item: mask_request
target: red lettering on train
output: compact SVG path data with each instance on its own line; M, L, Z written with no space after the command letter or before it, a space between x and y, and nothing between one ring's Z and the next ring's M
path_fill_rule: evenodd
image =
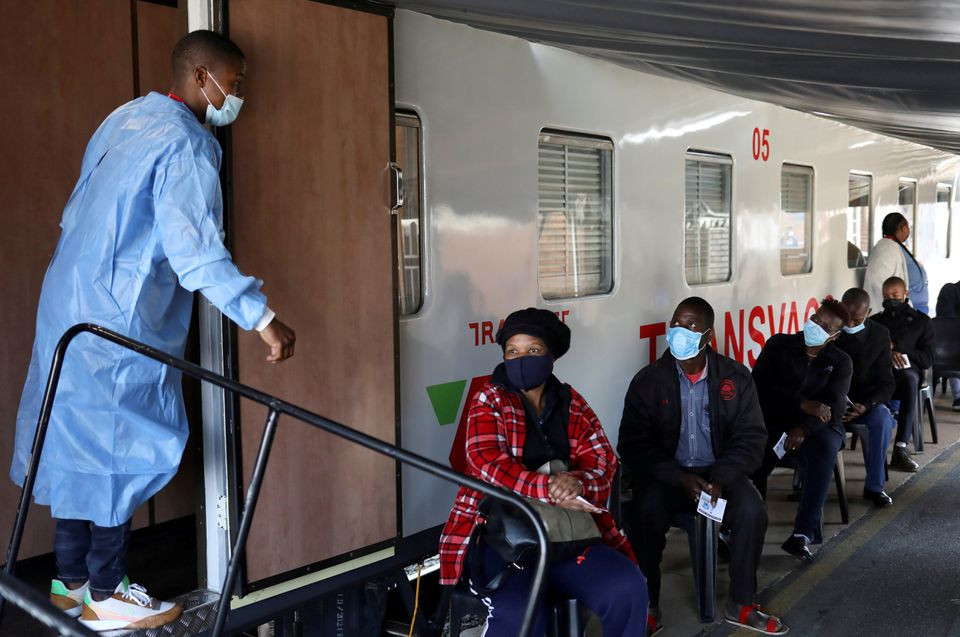
M754 326L757 320L762 326L765 322L763 310L761 306L756 306L750 310L748 321L748 329L751 340L755 343L762 349L765 344L766 339L762 332ZM756 363L756 358L752 350L748 350L747 358L750 368ZM767 305L768 309L772 318L772 306Z
M737 329L734 328L730 311L725 313L724 336L724 354L740 362L743 362L743 341L744 309L739 309L739 325Z
M797 305L796 301L791 301L790 311L786 333L792 333L798 331L800 327L798 318L798 314Z
M780 333L796 333L800 328L798 301L791 301L788 309L786 302L780 304L779 321L775 320L774 305L752 307L749 312L745 309L724 312L723 327L724 354L742 363L746 363L751 367L755 364L757 355L753 351L755 343L761 350L770 336ZM648 340L650 363L654 362L658 357L657 338L666 334L666 322L640 325L639 332L641 341ZM818 309L819 303L815 297L810 297L804 305L804 322ZM711 345L715 351L719 351L715 331L711 336ZM744 330L745 316L749 341L745 340ZM761 327L767 327L762 332ZM734 313L737 319L735 324Z
M492 344L496 342L496 335L503 326L505 319L499 319L496 325L496 331L494 331L494 321L480 321L468 323L468 329L472 330L473 334L474 346L477 347L488 344ZM566 323L567 317L571 314L571 310L567 309L553 311L562 322Z
M649 339L649 361L651 364L657 360L657 348L656 341L658 337L666 334L666 322L659 322L640 326L639 332L640 340Z

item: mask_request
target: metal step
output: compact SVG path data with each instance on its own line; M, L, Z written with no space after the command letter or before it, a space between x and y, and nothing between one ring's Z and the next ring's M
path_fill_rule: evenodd
M99 633L107 637L186 637L194 635L212 628L215 620L219 595L208 590L198 590L182 595L171 600L180 603L184 609L182 615L176 620L157 628L133 631L129 630L108 631Z

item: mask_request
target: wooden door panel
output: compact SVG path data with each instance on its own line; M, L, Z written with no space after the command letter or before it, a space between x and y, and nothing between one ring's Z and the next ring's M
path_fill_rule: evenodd
M0 137L7 152L0 153L0 215L3 227L0 237L0 320L9 335L0 341L0 462L0 530L11 530L20 489L6 478L13 450L15 418L32 348L40 286L60 233L59 224L64 206L76 182L85 145L99 124L114 109L131 98L133 90L131 21L129 0L45 0L41 2L4 2L0 27L0 84L7 87L8 97L0 102ZM19 557L23 558L51 551L53 534L49 508L32 508Z
M232 213L234 255L243 271L264 279L269 306L298 333L295 358L275 367L264 362L266 348L255 333L239 334L239 380L388 441L396 440L394 303L388 169L390 154L389 23L386 17L305 0L231 0L229 32L249 58L244 109L232 131L234 209ZM255 581L394 538L397 532L395 463L296 422L282 418L251 533L247 554L248 580ZM243 466L249 476L263 427L265 410L249 404L241 405Z

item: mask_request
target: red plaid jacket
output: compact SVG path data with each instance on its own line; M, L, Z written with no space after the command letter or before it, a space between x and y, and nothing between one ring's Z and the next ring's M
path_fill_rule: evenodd
M547 486L549 476L528 470L519 459L522 455L526 432L524 407L518 394L507 391L499 384L488 383L475 395L468 412L466 441L467 475L514 491L523 496L549 502ZM571 389L569 426L570 456L570 471L583 483L583 498L605 509L617 463L617 459L596 415L581 395ZM483 495L464 486L459 492L450 515L440 538L441 584L455 584L460 578L469 541L477 522L477 506ZM604 542L636 561L630 546L608 512L593 514Z

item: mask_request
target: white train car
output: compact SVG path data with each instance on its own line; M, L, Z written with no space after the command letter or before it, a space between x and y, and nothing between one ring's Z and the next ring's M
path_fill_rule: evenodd
M797 330L825 294L837 296L863 280L862 257L880 236L880 222L887 213L901 210L911 222L913 248L930 275L931 308L941 284L956 279L958 227L950 222L960 160L953 155L847 126L820 117L641 73L578 54L400 10L395 21L395 79L398 116L397 156L406 174L407 207L403 212L400 331L402 446L442 461L447 457L470 390L501 358L493 337L501 320L513 309L535 305L557 311L572 329L572 349L557 365L556 374L586 396L616 444L623 395L633 374L665 350L665 325L678 301L693 294L704 297L717 309L716 349L750 366L771 334ZM403 469L403 535L443 523L453 501L454 489L414 470Z

